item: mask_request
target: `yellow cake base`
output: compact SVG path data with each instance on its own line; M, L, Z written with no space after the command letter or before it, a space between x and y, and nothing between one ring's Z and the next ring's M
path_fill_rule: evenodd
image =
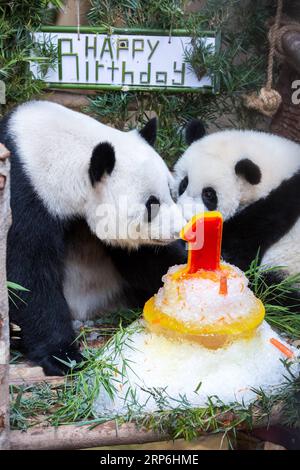
M229 322L224 321L211 324L202 325L198 325L180 321L161 312L155 305L155 298L153 297L146 302L144 308L143 315L149 329L157 334L162 334L166 336L196 342L207 348L214 349L220 348L233 341L239 339L252 337L255 332L256 328L260 325L264 318L265 314L265 309L263 303L258 299L256 299L256 305L248 315L243 317L238 320Z

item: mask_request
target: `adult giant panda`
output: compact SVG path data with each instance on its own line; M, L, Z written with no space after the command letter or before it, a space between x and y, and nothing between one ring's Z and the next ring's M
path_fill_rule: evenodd
M170 189L171 176L165 164L152 147L155 139L156 123L152 120L140 131L122 132L102 124L90 117L50 102L34 101L19 106L1 122L0 140L11 152L11 192L12 224L9 232L7 261L8 279L20 284L29 290L19 303L10 303L10 320L20 326L24 351L29 359L42 366L47 375L59 375L65 372L67 366L59 360L80 360L71 318L86 318L104 310L109 311L127 305L134 306L157 289L166 266L182 259L182 252L174 245L161 249L161 257L155 257L155 246L167 243L174 239L185 222L180 211L171 198Z
M183 206L185 216L189 219L193 214L195 203L207 210L219 210L223 215L225 221L223 235L223 255L226 261L231 262L245 271L256 257L259 250L260 263L275 266L285 266L290 274L300 273L300 145L281 137L259 131L225 130L206 136L204 126L200 121L194 120L186 127L186 139L189 146L175 166L175 187L178 197L178 203Z

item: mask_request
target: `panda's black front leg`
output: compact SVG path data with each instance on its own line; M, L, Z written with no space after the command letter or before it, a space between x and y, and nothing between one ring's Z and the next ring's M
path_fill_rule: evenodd
M37 218L31 218L19 224L17 214L9 233L8 240L8 252L7 261L8 279L28 289L26 292L18 292L18 297L11 295L10 306L10 320L18 325L21 329L22 348L27 358L42 367L47 375L62 375L68 371L70 367L62 362L69 363L73 361L80 362L81 357L75 341L75 335L72 324L70 311L63 294L63 252L64 246L63 231L59 225L54 225L45 217L38 221L39 209L36 213ZM40 224L35 224L36 219Z
M78 347L75 341L75 334L73 330L69 309L60 286L55 283L51 283L51 272L46 273L48 278L40 279L41 272L38 272L34 283L30 283L31 290L22 296L23 303L17 299L10 302L10 312L12 321L16 322L21 328L22 347L27 358L42 367L46 375L62 375L68 371L69 367L66 363L73 361L80 362L81 358ZM25 280L22 285L27 285Z
M129 251L122 249L109 247L107 248L116 267L126 281L128 288L126 292L131 308L142 308L147 300L156 293L162 285L162 277L168 270L172 266L186 263L187 257L187 252L183 240L178 240L169 244L160 246L146 245L141 246L136 250Z
M72 361L80 362L81 358L78 347L75 341L75 334L73 330L69 309L62 292L61 284L57 282L56 273L49 269L45 272L47 268L43 265L43 269L37 271L34 276L31 274L26 279L30 278L30 284L23 278L23 282L19 277L17 281L30 288L26 295L22 294L22 302L16 298L10 302L10 313L12 321L17 323L21 329L21 333L22 347L27 358L42 367L46 375L62 375L69 371L69 366L66 364Z
M30 302L30 317L35 319L35 326L33 332L31 322L28 323L24 318L21 326L23 334L23 344L28 358L42 367L46 375L62 375L68 372L70 368L69 364L79 363L82 359L76 342L68 307L60 289L50 289L48 299L39 295L34 295Z

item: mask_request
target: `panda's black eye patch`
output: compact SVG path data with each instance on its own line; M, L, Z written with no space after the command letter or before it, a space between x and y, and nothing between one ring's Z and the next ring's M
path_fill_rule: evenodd
M184 193L188 185L188 178L186 175L181 181L179 185L178 193L180 197L183 193Z
M149 224L155 217L158 213L159 212L160 202L158 198L153 195L151 195L146 202L145 207L146 205L146 217Z
M216 209L218 201L218 198L215 190L211 187L204 187L202 191L202 199L204 204L207 208L207 209L211 211Z
M235 167L235 173L239 176L243 177L246 181L252 185L256 185L260 183L262 177L260 168L253 162L250 159L246 158L239 161L238 161Z

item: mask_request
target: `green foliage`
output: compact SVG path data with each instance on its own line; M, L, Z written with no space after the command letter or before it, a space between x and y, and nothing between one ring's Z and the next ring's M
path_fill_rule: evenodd
M121 92L119 93L109 93L99 94L97 97L90 100L90 107L85 110L96 116L100 117L102 121L111 122L116 128L123 129L128 122L130 118L129 105L135 101L135 95L130 92L127 93Z
M109 397L113 397L121 383L126 384L127 370L133 366L124 355L124 347L131 347L131 335L143 328L139 323L130 323L140 317L140 311L124 310L117 315L123 319L119 326L102 326L97 329L103 338L111 337L101 348L88 347L85 340L90 331L89 327L82 330L78 338L85 344L83 362L79 371L71 370L65 383L52 389L46 384L16 387L11 387L11 421L13 429L24 429L44 422L55 426L70 423L88 424L92 427L115 418L119 424L134 421L137 425L168 434L173 438L193 439L203 432L224 432L229 439L229 444L233 446L236 433L241 425L251 429L255 416L255 425L267 421L274 407L282 409L282 424L300 427L300 409L299 405L300 387L299 377L294 376L291 370L289 360L284 361L286 368L285 383L273 389L272 395L268 395L264 390L254 390L257 399L249 406L238 402L225 404L216 396L208 397L206 407L193 408L184 395L174 398L169 395L166 389L145 389L155 400L158 410L153 413L145 413L142 406L137 402L134 391L130 387L127 397L127 410L125 415L117 417L113 415L98 416L94 414L93 404L101 389L105 389ZM294 284L300 282L300 276L289 276L276 284L267 286L264 280L264 275L283 268L259 266L259 255L253 261L247 273L251 286L255 293L265 304L267 321L279 330L291 336L300 337L299 315L288 308L280 306L280 301L292 298L296 288ZM23 290L21 286L10 284L10 287ZM200 389L200 382L194 393Z
M297 293L299 292L300 274L283 276L279 282L268 286L265 280L265 276L274 272L282 272L284 275L285 268L281 266L274 267L259 265L259 254L252 262L249 269L246 274L250 282L251 287L257 297L264 303L266 311L266 320L274 327L294 338L300 338L300 305L297 299Z
M104 389L108 396L112 399L117 391L117 387L121 384L123 379L126 375L126 370L130 365L126 358L122 356L122 350L130 341L130 336L137 330L137 326L130 326L125 330L121 324L108 342L102 347L98 349L89 349L87 346L84 353L85 357L80 371L70 375L75 380L69 380L61 393L60 400L62 405L55 413L51 415L51 423L57 425L68 422L85 421L94 417L93 411L94 401L98 396L101 389ZM117 364L117 360L121 356L123 360L123 366L121 372L118 371ZM111 419L107 415L101 421Z
M15 291L27 291L29 290L20 285L16 283L9 281L7 281L7 286L8 290Z
M133 366L124 354L124 347L131 347L131 335L143 328L139 323L129 323L139 317L140 311L125 311L121 313L123 324L130 326L104 327L99 330L102 336L113 335L104 346L97 349L89 347L85 344L83 364L79 371L71 371L65 383L53 390L44 384L27 387L13 387L12 392L11 419L13 429L23 429L45 422L56 426L69 423L88 424L92 427L112 419L120 423L134 421L137 425L168 434L173 438L193 439L203 432L224 432L232 446L237 430L242 426L251 429L255 421L256 426L267 421L274 409L282 409L282 422L290 426L300 427L300 409L299 405L300 381L291 371L289 359L284 361L286 369L285 383L273 388L271 396L261 389L254 390L257 399L249 406L238 402L225 404L216 396L207 397L206 407L193 408L184 394L177 398L170 397L166 389L143 389L156 401L157 411L148 414L137 401L134 390L129 387L127 395L127 411L123 416L108 415L98 416L94 414L93 404L103 387L111 399L120 386L127 383L127 370ZM252 264L247 274L255 293L266 302L266 320L285 334L300 336L298 315L279 307L278 302L295 292L295 282L299 282L300 276L292 277L268 287L263 280L263 274L279 268L258 267L258 257ZM83 341L88 330L81 332ZM200 389L200 382L194 393Z
M89 424L90 428L114 419L120 425L125 422L135 422L138 426L168 435L173 439L182 438L190 441L203 433L215 433L222 432L229 437L229 444L233 445L236 433L241 426L248 429L253 428L255 418L255 426L265 425L274 409L281 409L282 423L294 427L300 427L299 401L300 391L300 380L290 372L290 363L286 360L286 382L274 388L271 396L261 389L253 390L257 398L250 406L237 402L225 404L216 396L208 397L206 406L194 409L184 395L174 399L167 393L167 389L152 389L146 390L155 400L158 410L151 413L147 412L137 403L134 392L130 388L127 397L127 410L123 416L108 415L95 416L93 409L94 400L98 397L101 388L105 389L109 397L113 398L119 386L126 381L126 371L132 365L122 356L123 366L121 373L116 367L118 356L122 355L122 347L130 345L130 334L137 330L128 331L121 328L105 347L98 349L86 349L84 366L80 372L70 374L66 383L53 389L47 384L11 387L11 429L23 429L45 423L57 426L74 422L80 425ZM107 355L109 349L111 357Z
M9 281L7 281L8 296L11 302L17 307L17 301L21 301L21 302L25 303L23 299L16 293L19 292L29 292L29 290L22 286L16 283Z
M216 127L254 127L261 119L258 114L245 108L242 103L242 96L245 92L259 88L264 83L266 64L266 21L274 12L274 2L269 0L246 2L242 0L207 0L200 11L191 13L187 11L188 0L91 0L91 6L88 16L90 24L107 27L158 28L166 30L171 36L173 29L185 28L193 38L194 52L186 52L186 59L189 67L194 69L199 76L205 73L220 76L220 93L216 95L198 94L180 94L129 92L101 92L90 100L90 105L86 110L97 118L103 119L118 128L127 130L136 125L143 125L154 113L158 115L160 122L160 130L158 136L157 149L171 166L186 147L181 132L188 120L197 117L203 119L207 125L212 124ZM0 3L0 79L6 82L7 105L0 108L2 114L13 105L40 95L45 86L41 80L34 80L29 70L30 59L34 56L40 64L44 73L54 64L56 52L46 37L44 46L35 46L29 32L39 29L42 24L50 24L54 21L56 10L62 6L62 0L49 1L43 0L15 0L8 2ZM204 29L222 33L222 45L220 54L212 56L201 41L201 33Z
M217 127L224 127L224 117L227 126L240 128L255 127L260 118L256 113L245 108L242 102L242 94L257 89L264 83L267 57L266 21L274 12L274 3L268 0L247 2L240 0L208 0L199 12L187 13L186 7L188 2L184 0L92 0L92 6L88 16L91 24L101 26L164 28L172 34L172 30L178 28L186 28L193 38L194 52L186 51L186 61L199 77L205 74L220 76L220 91L219 95L195 94L180 94L129 92L126 100L123 92L103 93L91 99L89 109L96 117L105 118L108 122L116 124L119 129L129 129L132 125L133 108L137 109L136 122L141 125L154 113L159 117L161 130L158 136L157 149L169 164L173 164L185 148L181 132L186 123L192 118L201 118L208 124L212 124ZM222 31L222 47L219 55L211 55L209 50L203 46L200 33L204 30Z
M55 10L62 6L62 0L57 0L50 2L43 0L15 0L7 2L0 3L0 80L4 81L6 85L6 93L7 107L0 107L1 114L9 107L16 103L28 100L33 96L39 94L44 88L44 84L39 80L34 80L29 69L29 64L32 56L37 55L40 63L49 65L53 64L55 52L50 44L47 48L47 42L42 49L37 50L32 40L31 31L39 29L41 25L53 21Z
M51 388L51 384L44 383L37 386L23 386L17 387L11 386L10 390L11 400L10 416L11 428L14 429L24 430L39 423L44 421L44 417L50 408L56 404L57 400L57 395Z
M125 25L131 27L141 26L144 27L170 29L176 25L176 27L184 27L186 15L184 10L188 0L119 0L91 0L92 7L88 16L90 20L91 24L105 26L121 26Z
M258 88L261 83L262 76L257 73L260 69L264 70L265 56L248 55L248 51L243 48L243 39L239 37L237 38L231 38L228 42L228 47L221 50L219 54L212 54L211 46L205 45L200 37L193 40L193 50L186 52L186 59L191 69L193 69L200 80L206 74L212 77L220 75L220 84L222 92L227 94L229 97L240 92L244 92Z
M242 425L251 430L252 422L252 418L251 407L247 408L242 404L234 403L227 405L223 403L216 397L210 397L207 402L207 406L203 408L192 408L188 402L182 396L182 400L177 400L177 405L170 408L162 409L154 413L144 415L136 418L136 422L141 426L171 436L172 439L182 438L186 440L193 440L203 433L225 433L225 436L229 437L229 445L233 445L235 435L238 427Z
M288 361L286 365L286 383L282 385L271 395L266 394L263 390L254 390L257 400L248 407L241 403L233 403L226 405L216 397L208 397L207 406L202 408L192 408L184 396L177 399L168 396L166 390L153 390L149 391L155 398L158 405L158 411L151 413L143 413L142 408L128 409L127 415L116 417L107 415L100 417L94 417L92 410L93 401L97 396L101 386L106 387L107 391L113 395L117 382L114 375L114 369L108 367L99 361L99 352L93 350L90 364L95 366L89 370L89 376L93 381L82 381L82 377L70 376L66 385L54 389L48 384L44 383L38 385L11 387L11 428L25 430L30 427L40 424L62 425L76 422L80 425L89 424L90 428L113 419L120 425L125 422L135 422L138 426L168 435L173 439L182 438L190 441L203 433L214 433L223 432L229 439L229 444L233 445L237 431L242 427L249 429L253 427L255 417L255 426L265 425L274 409L281 410L281 421L283 425L300 428L300 409L299 405L300 387L300 379L291 374ZM97 358L97 364L93 361Z
M216 95L187 93L183 94L127 92L103 92L90 99L90 105L86 111L120 129L129 129L135 125L135 121L141 126L155 113L160 121L157 145L158 150L171 165L184 150L185 146L182 135L183 128L190 119L199 117L209 124L224 127L224 116L228 126L242 128L256 126L258 116L242 106L242 94L257 89L264 83L267 56L266 20L274 14L274 2L270 0L246 2L242 0L208 0L198 13L186 13L187 0L91 0L91 8L88 15L91 25L142 28L162 28L172 34L172 29L185 28L191 34L195 48L193 52L186 52L187 65L198 74L220 75L220 93ZM11 387L12 402L11 419L13 429L23 429L42 422L58 425L71 422L90 423L92 427L111 417L94 417L93 404L102 386L112 398L119 380L124 379L126 368L131 366L123 356L123 369L119 378L116 369L116 356L107 357L108 348L112 347L116 355L122 355L122 349L128 340L128 330L104 327L100 334L105 336L117 333L106 345L99 349L85 348L85 359L79 372L72 371L65 385L52 389L46 384L23 387ZM261 390L257 390L257 401L248 408L238 402L226 406L215 397L209 398L205 408L192 409L184 396L177 401L167 395L166 390L148 390L156 400L159 410L155 413L145 415L142 409L128 409L127 415L118 421L133 420L139 424L163 432L167 432L173 437L195 438L202 431L234 433L241 422L251 427L254 412L262 419L269 416L273 406L283 403L283 421L290 425L300 426L299 405L300 385L298 378L291 376L287 362L287 384L270 397ZM29 63L33 55L39 60L44 73L52 66L56 52L46 39L43 47L33 44L30 32L54 21L56 10L62 6L62 0L14 0L0 3L0 79L6 82L8 107L16 103L27 100L42 92L44 85L41 81L34 80L29 70ZM292 296L300 276L288 277L272 287L266 287L263 276L270 268L259 267L256 259L251 266L248 275L255 292L265 303L268 322L291 337L300 337L300 317L290 309L281 305L280 301ZM222 33L222 47L219 55L213 57L200 39L202 30L211 30ZM25 290L19 286L9 283L10 295L18 298L17 291ZM136 406L134 394L129 398ZM131 312L129 317L136 316L139 312ZM228 420L223 417L228 415L235 418ZM0 107L1 114L7 108Z
M24 429L37 424L43 421L55 425L77 422L84 424L87 420L91 425L95 417L93 413L93 405L100 392L101 388L104 388L109 397L113 398L118 386L126 375L126 369L131 366L122 353L124 346L130 344L130 336L141 327L133 325L125 329L121 324L118 328L105 328L100 332L104 337L109 333L111 337L104 346L97 349L85 347L84 352L84 358L80 370L76 372L72 370L72 364L69 364L71 368L68 379L64 385L53 390L46 384L16 387L11 388L11 428ZM123 313L125 324L138 316L138 312L130 311ZM120 373L117 368L117 360L122 357L122 369ZM113 418L109 416L97 419L97 424ZM81 332L81 339L85 343L85 333Z

